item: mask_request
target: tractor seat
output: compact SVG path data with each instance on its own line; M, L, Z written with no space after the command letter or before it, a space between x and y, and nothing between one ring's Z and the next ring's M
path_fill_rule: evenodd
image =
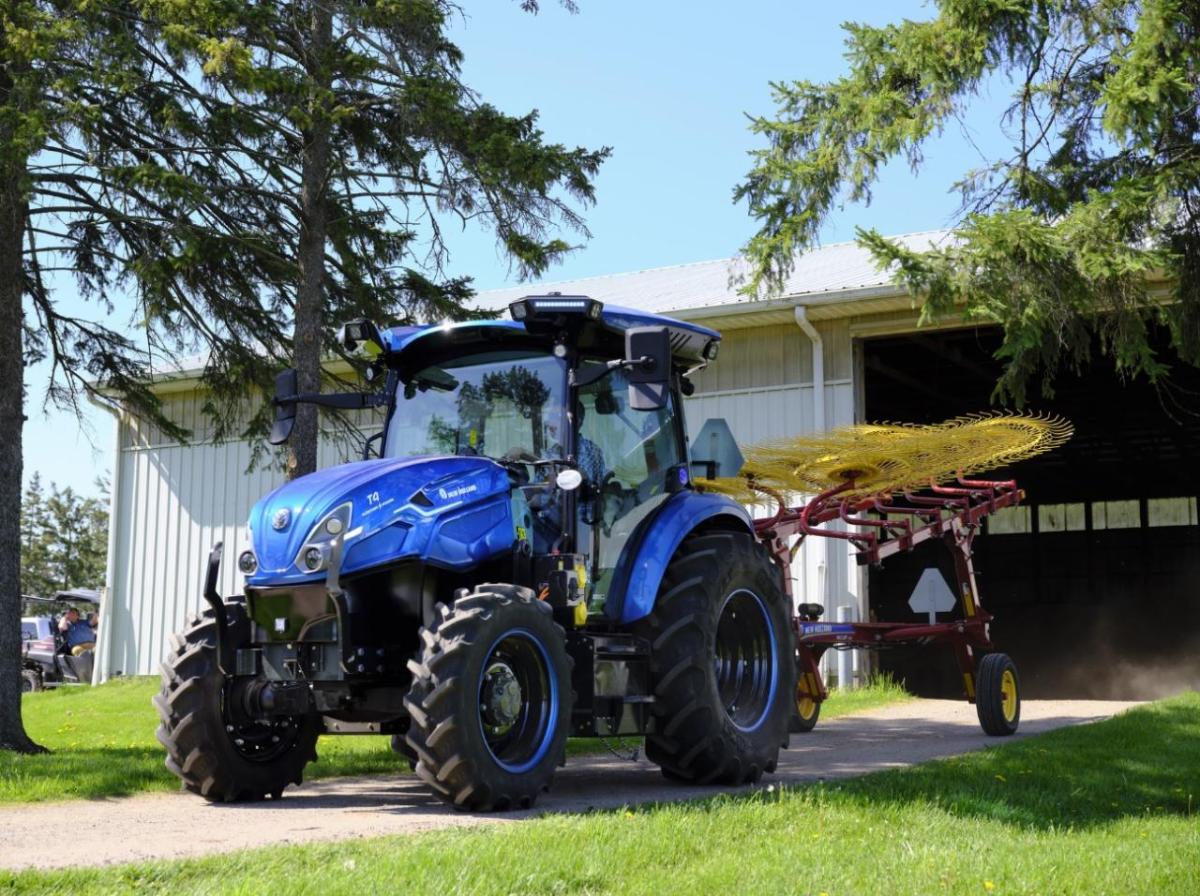
M814 619L821 617L824 612L824 608L821 604L813 603L802 603L797 606L797 612L799 616Z

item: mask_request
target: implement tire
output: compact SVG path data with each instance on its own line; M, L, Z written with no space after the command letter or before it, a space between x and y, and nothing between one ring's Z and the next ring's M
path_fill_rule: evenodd
M976 670L976 708L981 727L988 736L1010 736L1018 730L1020 718L1020 687L1015 664L1007 654L993 653L982 657Z
M314 713L247 722L230 718L226 711L226 680L216 663L216 621L211 610L193 618L185 632L171 635L172 650L161 665L162 689L152 700L161 720L156 736L167 752L165 767L182 780L184 788L214 802L257 801L269 796L278 799L289 784L301 784L304 766L317 759L315 745L321 729L321 719ZM246 619L243 605L226 604L230 634L244 626Z
M422 649L409 664L414 680L404 703L412 720L405 740L418 757L415 772L436 794L459 809L475 811L498 811L529 808L542 791L548 790L556 767L563 763L573 701L571 682L572 661L566 652L564 630L553 621L551 606L537 600L530 589L510 585L486 584L469 593L462 589L451 608L439 603L433 623L421 631Z
M653 613L637 625L637 632L651 643L651 667L654 690L655 733L646 737L646 756L660 766L666 778L695 783L749 784L775 769L779 749L786 743L795 690L794 648L787 601L778 572L763 549L749 534L721 532L691 536L677 549L664 576Z
M809 733L814 729L819 719L821 705L818 699L818 694L810 683L806 679L806 673L798 676L795 694L794 709L789 722L789 733Z
M43 681L40 672L35 669L24 668L22 671L21 693L39 692L44 689Z

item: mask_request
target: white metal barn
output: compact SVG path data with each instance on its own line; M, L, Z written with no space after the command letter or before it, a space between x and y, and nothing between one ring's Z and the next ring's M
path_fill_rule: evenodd
M932 421L987 408L997 374L995 333L987 327L917 327L917 304L855 244L838 244L802 255L779 299L754 303L737 294L737 260L724 260L486 292L478 297L483 306L497 309L526 294L559 291L702 323L724 333L719 360L694 377L696 391L684 407L691 435L710 417L724 417L742 444L872 419ZM1038 506L1017 508L991 524L991 535L977 541L984 602L999 615L992 634L1021 663L1027 692L1096 693L1098 681L1111 682L1110 692L1132 693L1119 674L1071 676L1084 656L1083 642L1050 648L1056 626L1078 625L1080 606L1092 608L1089 638L1102 639L1145 583L1181 595L1182 632L1200 633L1200 599L1186 585L1200 570L1200 538L1195 505L1200 483L1179 483L1156 490L1112 476L1121 457L1138 450L1188 454L1200 427L1176 432L1154 401L1092 376L1062 385L1054 409L1075 420L1078 436L1067 451L1025 464L1016 472ZM195 433L190 445L181 445L127 415L117 420L107 603L98 652L98 675L155 673L169 637L201 605L200 586L208 551L219 540L225 544L221 592L230 595L240 587L234 561L246 540L244 524L253 501L283 480L268 469L246 475L251 446L241 441L214 442L200 411L203 401L195 374L184 372L158 385L169 414ZM823 604L830 620L839 612L895 619L922 570L942 559L922 552L879 573L858 568L842 542L815 538L799 552L793 571L798 599ZM954 664L948 657L926 656L929 667L946 666L948 680L901 654L882 662L928 692L954 696ZM1137 660L1143 647L1162 655L1162 641L1126 628L1129 660ZM902 241L922 248L943 238L943 232L908 234ZM1119 400L1128 419L1128 428L1101 425ZM322 465L344 461L333 442L322 446ZM1146 553L1147 533L1155 529L1156 552ZM1076 467L1087 467L1087 478L1069 475Z

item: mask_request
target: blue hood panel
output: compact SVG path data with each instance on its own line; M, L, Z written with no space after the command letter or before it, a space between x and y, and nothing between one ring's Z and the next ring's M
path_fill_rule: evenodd
M324 580L325 572L307 573L296 566L297 555L309 540L315 527L328 513L349 502L352 510L344 538L343 576L404 557L419 557L435 565L464 570L498 553L510 550L515 539L506 469L486 458L452 456L395 458L355 462L324 469L281 486L258 501L250 512L249 527L259 569L245 583L258 587Z

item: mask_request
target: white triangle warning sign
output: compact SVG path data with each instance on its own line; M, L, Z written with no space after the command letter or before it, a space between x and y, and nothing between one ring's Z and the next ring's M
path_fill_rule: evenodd
M956 598L938 568L931 567L923 571L908 602L911 609L916 613L928 612L930 624L936 623L936 613L950 610L955 606Z

